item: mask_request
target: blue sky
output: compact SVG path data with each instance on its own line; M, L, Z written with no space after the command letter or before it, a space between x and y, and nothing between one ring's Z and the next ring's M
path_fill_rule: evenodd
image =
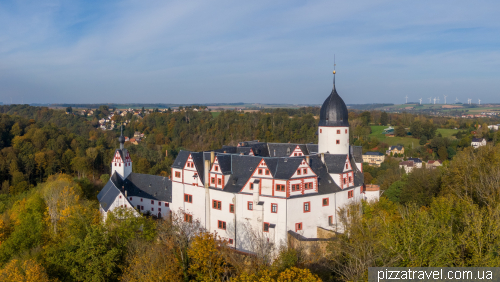
M232 1L9 1L1 0L0 8L0 102L12 103L182 103L243 102L305 104L321 104L331 91L333 60L336 53L337 90L347 103L404 103L406 94L413 101L446 95L449 103L457 98L464 103L468 97L483 102L500 102L500 36L500 1Z

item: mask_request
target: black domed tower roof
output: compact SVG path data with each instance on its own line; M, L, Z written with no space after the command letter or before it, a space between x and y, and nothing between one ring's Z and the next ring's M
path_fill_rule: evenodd
M338 94L335 87L335 74L334 72L333 87L332 91L329 96L324 102L321 108L320 113L320 117L319 126L349 126L348 119L348 111L346 105L343 100Z

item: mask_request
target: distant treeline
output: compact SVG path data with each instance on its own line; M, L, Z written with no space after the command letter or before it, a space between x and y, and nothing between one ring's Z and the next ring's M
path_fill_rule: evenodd
M362 110L370 110L378 108L390 106L394 106L395 105L391 103L389 104L384 104L374 103L372 104L347 104L347 105L349 109Z

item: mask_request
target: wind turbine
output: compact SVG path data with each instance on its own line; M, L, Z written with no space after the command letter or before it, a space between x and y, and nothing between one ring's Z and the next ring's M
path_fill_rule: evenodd
M404 97L406 98L406 105L408 102L408 96Z
M471 100L472 99L468 98L468 104L471 104Z
M458 97L457 96L455 102L458 103L459 101Z
M439 96L438 98L437 96L438 105L439 104L440 100Z
M478 98L479 104L480 105L481 100L479 99Z
M422 103L422 98L419 99L420 103L421 105Z
M432 98L428 98L429 100L429 104L431 104L431 102Z
M444 97L444 102L445 100L444 104L446 104L446 99L447 95L443 95Z
M434 104L436 104L436 98L432 99L434 100Z

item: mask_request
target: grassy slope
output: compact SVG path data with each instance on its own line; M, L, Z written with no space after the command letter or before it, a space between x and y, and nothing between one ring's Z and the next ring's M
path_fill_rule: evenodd
M391 146L401 144L405 146L405 148L409 148L409 147L413 142L413 147L415 148L419 146L419 140L411 137L387 137L383 134L383 130L389 126L371 126L372 132L370 135L372 137L376 137L380 141L386 143ZM444 138L445 137L454 138L454 137L450 136L459 130L449 129L437 129L437 132L440 132Z

